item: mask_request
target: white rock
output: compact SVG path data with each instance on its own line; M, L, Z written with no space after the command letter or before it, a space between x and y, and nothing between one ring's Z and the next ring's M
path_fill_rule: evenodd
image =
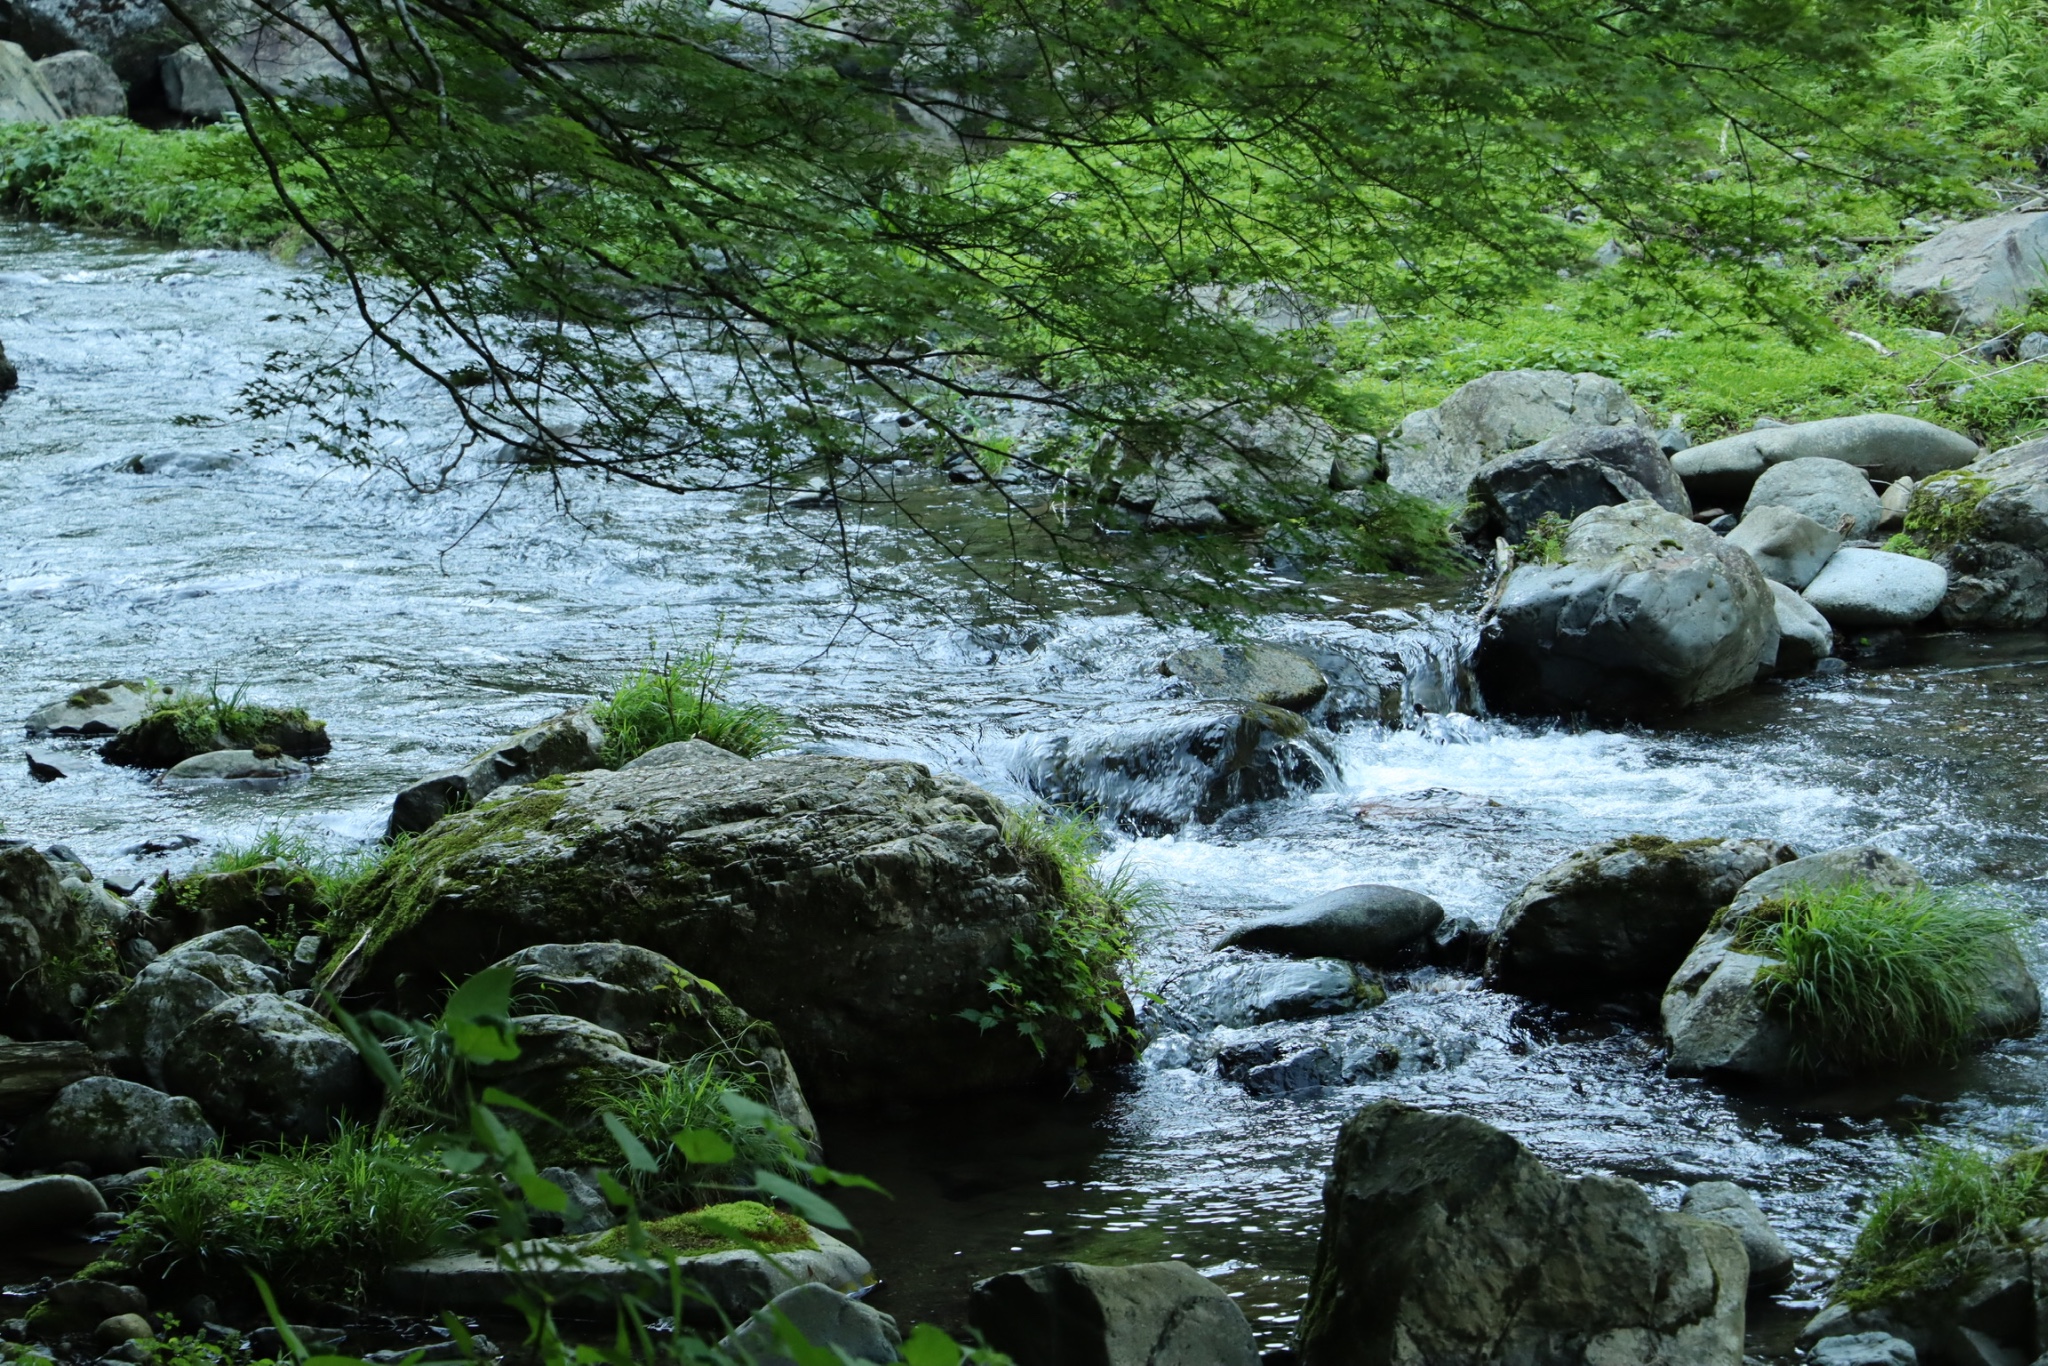
M1948 589L1948 571L1938 564L1912 556L1865 548L1847 548L1837 553L1803 593L1804 599L1835 626L1908 625L1924 620L1938 609Z

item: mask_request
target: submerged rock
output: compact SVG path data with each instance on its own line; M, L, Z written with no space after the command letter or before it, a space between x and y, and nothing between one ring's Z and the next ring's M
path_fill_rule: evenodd
M1255 703L1200 703L1165 709L1153 706L1112 710L1066 734L1045 739L1028 759L1027 778L1034 792L1057 804L1101 812L1127 830L1144 834L1166 834L1192 823L1211 823L1233 808L1324 787L1335 774L1329 743L1294 712Z
M197 1102L114 1077L90 1077L72 1084L59 1093L50 1108L22 1129L16 1140L19 1150L35 1161L51 1165L64 1161L80 1161L100 1173L124 1173L154 1161L202 1157L219 1139Z
M1516 565L1502 586L1480 644L1475 668L1489 705L1509 713L1647 714L1680 709L1748 686L1771 654L1777 615L1768 583L1751 559L1708 530L1647 501L1587 512L1573 523L1563 545L1563 563Z
M1248 1322L1230 1295L1184 1262L1171 1261L1116 1267L1061 1262L1005 1273L974 1284L968 1313L973 1327L1019 1366L1256 1366L1260 1359Z
M1655 438L1638 426L1569 427L1530 448L1487 462L1474 477L1469 490L1471 509L1460 524L1467 536L1489 547L1497 536L1519 545L1546 515L1568 522L1592 508L1648 499L1688 519L1694 511L1689 497Z
M1829 1337L1817 1341L1806 1358L1807 1366L1919 1366L1920 1357L1910 1342L1882 1331Z
M109 680L99 684L83 687L64 698L45 704L30 715L26 722L27 737L112 735L142 720L152 696L146 684L125 680ZM164 689L157 695L168 696L170 690Z
M1794 1258L1768 1222L1751 1194L1735 1183L1723 1181L1699 1182L1688 1188L1681 1202L1681 1212L1691 1217L1723 1224L1735 1230L1741 1239L1749 1267L1749 1288L1752 1293L1769 1293L1790 1284L1795 1271Z
M274 788L309 775L309 765L285 755L247 750L219 750L182 760L164 774L165 782L197 784L216 783L258 789Z
M588 711L576 708L519 733L500 746L479 755L464 766L418 782L396 795L385 838L423 831L447 813L471 806L502 787L529 783L555 775L603 768L604 734Z
M902 1341L894 1318L827 1286L811 1282L782 1292L719 1343L721 1348L753 1366L799 1366L782 1343L780 1329L785 1324L795 1329L806 1345L818 1352L844 1354L831 1359L859 1362L897 1363Z
M1211 700L1240 701L1305 712L1329 692L1329 681L1313 660L1286 647L1252 642L1243 644L1207 645L1178 650L1161 663L1159 672L1182 681L1197 695Z
M1232 929L1217 945L1275 953L1297 958L1334 958L1383 967L1426 956L1445 914L1440 904L1425 895L1398 887L1364 884L1327 892L1286 910L1259 916Z
M1460 501L1480 468L1495 457L1527 448L1571 426L1606 427L1643 426L1647 418L1616 381L1590 373L1571 374L1553 370L1518 370L1489 373L1465 384L1436 407L1409 414L1383 445L1388 484L1401 491L1445 505Z
M1535 999L1566 1004L1607 1004L1661 992L1718 910L1755 876L1794 857L1790 847L1760 839L1702 839L1682 842L1638 834L1577 851L1527 885L1503 912L1487 958L1487 985Z
M1636 1183L1602 1175L1569 1180L1546 1167L1510 1136L1473 1118L1415 1110L1390 1100L1361 1109L1340 1131L1333 1168L1324 1190L1323 1231L1299 1341L1303 1366L1353 1366L1362 1362L1513 1362L1536 1366L1589 1366L1623 1362L1657 1366L1740 1366L1748 1266L1739 1236L1730 1228L1657 1211Z
M807 1083L829 1100L947 1094L1045 1079L1072 1063L1080 1035L1056 1029L1044 1057L1006 1026L981 1032L959 1012L990 1008L989 978L1015 969L1015 943L1044 944L1046 914L1060 890L1055 864L1005 839L1005 808L986 792L913 763L818 755L778 755L750 761L676 745L664 760L507 790L443 819L411 843L409 859L365 881L344 904L334 940L342 949L322 985L431 1013L445 985L523 948L605 938L654 950L720 987L739 1008L774 1025Z

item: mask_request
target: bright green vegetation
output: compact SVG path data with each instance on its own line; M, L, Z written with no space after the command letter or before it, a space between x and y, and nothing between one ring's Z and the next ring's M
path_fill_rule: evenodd
M210 748L222 739L232 748L247 748L260 742L277 728L308 729L313 724L303 708L281 708L243 702L247 688L237 688L231 695L223 697L216 683L203 692L177 690L154 702L145 720L167 719L180 739L190 746Z
M193 870L195 875L233 873L275 866L288 874L302 872L313 880L322 904L330 908L340 905L352 889L390 861L403 859L411 837L406 835L388 844L373 844L343 851L336 851L288 825L272 825L250 841L223 845Z
M764 1124L753 1105L733 1105L730 1098L756 1099L737 1057L706 1052L678 1064L665 1074L581 1088L569 1103L578 1116L612 1115L647 1146L654 1169L636 1170L621 1161L619 1146L605 1129L588 1124L534 1135L537 1154L551 1166L610 1166L637 1197L658 1206L676 1208L705 1202L721 1191L745 1186L760 1169L800 1180L807 1169L802 1143L782 1125ZM687 1145L697 1156L688 1158L674 1136L697 1135ZM707 1148L721 1155L721 1161L704 1161Z
M1980 1255L2015 1239L2021 1224L2048 1215L2048 1148L2030 1148L1999 1157L1979 1149L1937 1145L1930 1145L1900 1182L1884 1192L1876 1202L1838 1281L1837 1298L1856 1308L1909 1296L1938 1296L1965 1288Z
M1947 549L1972 535L1976 530L1978 507L1992 487L1989 476L1967 470L1957 470L1934 476L1915 488L1904 522L1905 532L1917 545L1932 551Z
M1136 955L1136 935L1145 918L1163 905L1160 889L1123 866L1105 874L1096 867L1102 832L1092 820L1077 814L1022 808L1011 810L1003 834L1018 859L1043 885L1057 890L1054 903L1043 917L1040 943L1014 942L1015 967L995 974L987 985L993 1002L986 1010L969 1009L961 1014L985 1030L1009 1022L1043 1054L1048 1026L1062 1021L1080 1031L1082 1055L1136 1039L1123 976Z
M1515 548L1517 562L1538 565L1558 564L1563 562L1565 539L1570 529L1570 522L1555 512L1545 512L1533 524L1522 541Z
M732 648L715 639L691 651L652 658L626 677L609 697L594 706L591 713L606 735L603 758L614 769L663 744L699 739L749 759L776 747L788 729L785 717L762 704L731 702L725 696L733 665Z
M1788 1021L1800 1061L1811 1069L1863 1072L1895 1064L1956 1059L1971 1045L1989 973L2009 945L2014 920L2009 910L1967 894L1922 888L1906 892L1853 884L1831 889L1798 888L1764 905L1746 921L1738 939L1744 948L1780 960L1760 973L1757 984L1766 1008Z
M406 1138L345 1126L331 1143L286 1146L227 1159L207 1158L171 1167L144 1188L114 1249L118 1258L136 1271L176 1282L241 1288L253 1272L296 1298L358 1298L391 1266L436 1252L457 1238L476 1197L465 1185L453 1183Z
M815 1249L817 1244L808 1226L800 1218L749 1199L713 1205L648 1223L643 1229L649 1250L686 1257L744 1248L773 1253ZM588 1253L613 1256L631 1247L631 1230L623 1226L604 1233L585 1246Z
M265 246L296 230L246 137L231 123L198 130L151 132L121 119L81 119L54 125L0 123L0 208L83 226L121 229L184 244L245 247Z

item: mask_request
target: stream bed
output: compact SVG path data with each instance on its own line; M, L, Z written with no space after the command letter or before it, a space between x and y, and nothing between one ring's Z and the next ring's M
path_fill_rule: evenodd
M565 516L546 482L487 467L441 493L412 493L389 475L259 446L292 433L236 414L236 394L279 348L349 344L349 318L293 319L289 269L252 254L172 251L34 225L0 223L0 335L23 383L0 407L0 719L102 678L144 677L301 705L328 721L336 747L307 783L275 795L181 793L59 741L69 777L36 784L15 752L0 762L0 814L6 836L68 844L112 881L134 883L282 822L341 848L379 834L394 790L601 689L658 645L737 635L736 690L791 714L796 742L822 751L917 758L1019 798L1034 749L1103 710L1162 695L1161 655L1195 638L1075 599L1020 616L884 520L864 529L864 551L919 592L852 604L815 543L747 496L681 499L623 485L569 478ZM959 1325L970 1279L1042 1261L1188 1259L1237 1294L1265 1346L1287 1342L1307 1288L1333 1131L1364 1101L1385 1095L1465 1111L1511 1131L1563 1170L1626 1174L1674 1207L1685 1182L1723 1177L1749 1186L1801 1261L1786 1309L1752 1313L1752 1350L1777 1358L1846 1250L1868 1197L1928 1137L1998 1139L2034 1128L2048 1083L2048 1043L2002 1044L1962 1071L1795 1102L1748 1099L1662 1073L1656 1037L1640 1028L1536 1012L1456 974L1423 974L1371 1014L1404 1040L1399 1066L1365 1084L1262 1099L1209 1071L1153 1057L1059 1104L1012 1098L822 1118L830 1161L879 1179L897 1198L850 1201L892 1313ZM1148 931L1139 986L1156 987L1200 962L1235 920L1352 882L1396 882L1487 926L1521 884L1576 847L1626 833L1769 836L1808 851L1870 839L1946 884L1983 883L2024 908L2029 959L2043 973L2046 636L2019 633L1874 640L1841 675L1770 686L1673 727L1606 731L1524 726L1428 705L1402 729L1354 728L1335 736L1335 782L1169 835L1120 839L1108 855L1161 885L1168 905ZM1404 658L1455 673L1460 591L1393 580L1348 590L1321 621L1270 620L1264 636L1403 643ZM429 390L399 386L391 400L422 443L446 428ZM981 518L970 497L938 483L928 495L937 516Z

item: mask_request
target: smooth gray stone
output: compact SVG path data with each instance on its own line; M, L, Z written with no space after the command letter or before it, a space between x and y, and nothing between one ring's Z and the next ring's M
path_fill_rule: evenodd
M1260 916L1231 930L1217 945L1282 954L1293 958L1332 958L1383 966L1422 955L1445 914L1441 905L1424 894L1393 886L1366 884L1336 889L1281 912Z
M2048 280L2048 214L2006 212L1952 226L1909 250L1886 284L1891 295L1902 299L1933 298L1945 316L1971 327L1987 327L2006 309L2023 310Z
M794 1329L805 1345L817 1350L842 1353L855 1362L897 1363L902 1341L894 1318L823 1284L809 1283L786 1289L718 1344L752 1366L799 1366L783 1346L783 1326Z
M105 1211L107 1206L100 1192L85 1178L73 1175L54 1175L15 1180L0 1179L0 1240L28 1239L52 1235L82 1226L94 1215Z
M149 699L143 684L126 680L109 680L99 684L83 687L64 698L45 704L28 717L26 725L28 738L77 735L86 736L112 735L142 719Z
M1775 581L1771 584L1780 637L1773 671L1780 675L1798 675L1810 672L1821 659L1832 657L1833 651L1833 631L1825 617L1792 588Z
M0 123L31 123L52 124L61 122L65 115L44 74L17 43L0 40Z
M1367 983L1349 963L1329 958L1289 962L1224 962L1197 969L1169 982L1162 993L1167 1011L1193 1029L1238 1027L1345 1012L1361 1008Z
M1771 465L1757 480L1744 507L1745 520L1765 506L1775 506L1802 514L1845 538L1863 538L1873 534L1883 517L1882 502L1861 470L1838 460L1808 457Z
M1790 1283L1795 1271L1794 1258L1768 1222L1751 1193L1732 1182L1711 1181L1692 1185L1681 1200L1681 1212L1691 1217L1721 1223L1735 1230L1741 1238L1750 1268L1750 1293L1775 1291Z
M971 1325L1019 1366L1253 1366L1260 1360L1249 1326L1236 1302L1185 1262L1171 1261L1116 1267L1064 1262L1005 1273L974 1284L969 1311Z
M276 785L309 775L310 767L302 761L283 754L260 757L252 750L218 750L188 758L169 769L164 776L168 782L214 782L247 785Z
M1251 642L1242 644L1202 645L1176 651L1161 662L1160 673L1182 680L1198 696L1209 699L1258 703L1300 712L1314 706L1329 690L1329 681L1314 662L1298 652L1280 646Z
M1918 1354L1910 1342L1882 1331L1823 1338L1815 1343L1807 1358L1807 1366L1918 1366Z
M1802 593L1806 601L1837 627L1911 625L1931 617L1942 604L1949 587L1948 571L1933 561L1880 550L1851 547L1839 551Z
M1804 589L1842 545L1843 536L1798 511L1775 505L1764 505L1751 512L1725 537L1729 544L1749 553L1767 579L1795 590Z

